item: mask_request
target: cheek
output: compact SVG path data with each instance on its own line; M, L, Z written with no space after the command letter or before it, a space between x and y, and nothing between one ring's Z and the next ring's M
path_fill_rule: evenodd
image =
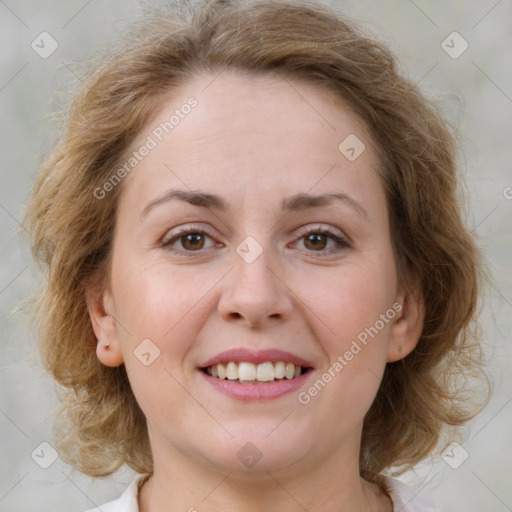
M396 274L392 252L384 250L368 255L366 259L356 259L342 269L328 273L318 273L308 279L301 296L307 297L306 303L313 314L309 313L310 320L315 327L315 333L326 355L325 367L321 368L314 389L310 387L311 397L321 393L325 410L337 411L345 417L361 418L369 408L377 392L387 359L387 349L391 326L396 314L393 305L396 295ZM324 384L329 390L323 394Z
M116 312L125 329L121 329L120 333L125 341L125 345L134 345L146 338L153 340L161 349L178 351L184 347L186 341L193 338L193 331L198 331L204 321L204 299L212 289L218 279L212 273L196 272L175 266L171 267L166 261L150 262L135 258L126 258L117 264L112 276L112 284L115 298Z
M391 252L387 255L382 253L380 257L368 259L364 264L359 264L348 267L342 272L332 275L328 283L316 283L316 305L322 320L329 328L329 332L323 339L323 347L328 356L329 366L323 369L319 377L329 381L330 392L325 394L326 409L338 410L345 417L350 414L353 418L361 418L369 408L378 390L387 359L387 349L391 326L396 314L393 305L396 295L396 274Z
M132 390L146 417L157 418L163 414L162 401L166 404L167 411L181 410L189 397L178 382L183 382L183 367L187 354L193 346L207 314L204 302L200 300L212 287L211 278L200 273L185 272L175 267L171 270L167 263L148 263L136 258L126 258L117 264L112 275L112 284L116 305L116 312L123 327L118 330L125 365ZM186 415L193 414L185 407L181 417L185 422Z
M374 325L387 310L392 307L396 292L396 277L393 265L386 263L387 258L385 256L370 261L349 263L342 269L331 272L318 272L303 282L301 296L310 309L317 317L316 323L323 326L323 330L331 341L333 346L343 348L343 344L348 340L355 339L362 332ZM382 328L379 322L380 330L386 332L388 328Z

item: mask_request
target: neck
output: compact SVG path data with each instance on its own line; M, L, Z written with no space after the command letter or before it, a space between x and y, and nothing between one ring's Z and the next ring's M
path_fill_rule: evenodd
M265 468L242 471L225 469L208 466L205 461L196 460L175 450L172 457L155 457L153 475L143 486L139 496L139 512L155 512L163 510L175 512L255 512L263 510L277 510L284 512L388 512L393 510L391 501L379 487L360 478L357 455L351 463L339 454L333 453L320 461L302 461L281 469ZM153 453L162 455L162 451L153 449ZM172 462L164 464L164 460Z

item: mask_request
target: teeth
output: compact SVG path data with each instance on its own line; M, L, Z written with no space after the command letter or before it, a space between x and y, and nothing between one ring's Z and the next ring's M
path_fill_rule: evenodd
M266 381L270 381L274 380L275 374L274 367L273 363L269 362L264 362L266 363L258 364L257 369L257 378L256 380L264 382Z
M277 379L281 379L285 377L285 363L280 361L281 362L276 362L274 366L275 378Z
M226 369L226 376L228 380L234 380L238 379L238 367L236 363L234 362L228 362Z
M299 377L302 372L302 367L280 361L274 363L269 361L257 365L249 362L235 362L231 361L224 364L220 363L207 368L206 372L213 377L221 379L227 379L232 381L247 382L253 381L260 382L269 382L284 378L291 379Z
M257 371L256 367L253 363L245 362L240 362L238 366L238 377L240 381L256 380L257 376Z
M225 379L226 377L226 370L225 365L221 364L219 364L215 366L217 366L218 376L219 379ZM212 370L212 374L213 376L213 372Z
M287 363L285 367L285 376L287 379L291 379L294 377L295 369L295 365L291 363Z

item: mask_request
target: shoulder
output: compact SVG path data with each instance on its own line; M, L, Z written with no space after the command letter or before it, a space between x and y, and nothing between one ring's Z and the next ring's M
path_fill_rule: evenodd
M138 497L139 487L147 476L139 476L135 479L134 479L119 498L115 500L102 505L100 507L92 508L86 512L139 512L138 503Z
M416 491L396 478L385 477L384 483L393 503L395 510L403 512L439 512L437 508L424 498L419 495Z

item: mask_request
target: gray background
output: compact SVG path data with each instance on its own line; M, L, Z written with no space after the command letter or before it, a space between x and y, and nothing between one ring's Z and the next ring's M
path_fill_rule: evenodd
M405 71L430 96L435 98L452 121L459 125L464 159L462 166L468 201L467 222L477 235L496 283L486 292L486 304L482 318L486 334L485 345L495 386L494 396L485 411L467 427L462 445L470 457L455 470L439 458L428 461L402 478L446 512L512 511L512 380L510 376L512 357L512 273L510 253L512 234L512 135L510 127L512 119L512 0L468 2L461 0L385 0L349 2L333 1L329 4L360 20L397 53ZM126 469L111 478L95 481L80 474L58 459L46 470L33 461L48 462L49 450L38 446L43 442L53 443L51 429L57 401L54 385L40 367L33 334L20 304L33 289L36 278L27 243L19 238L16 230L23 230L18 221L43 150L49 139L48 121L61 84L80 79L74 64L111 40L119 26L118 19L127 19L139 8L136 1L74 0L68 1L0 0L0 102L2 115L0 213L0 317L1 339L0 364L0 511L79 512L117 497L134 475ZM31 43L42 31L48 31L60 46L51 56L43 60L31 47ZM448 55L440 44L455 30L469 43L469 48L456 59ZM454 40L454 52L462 47Z

